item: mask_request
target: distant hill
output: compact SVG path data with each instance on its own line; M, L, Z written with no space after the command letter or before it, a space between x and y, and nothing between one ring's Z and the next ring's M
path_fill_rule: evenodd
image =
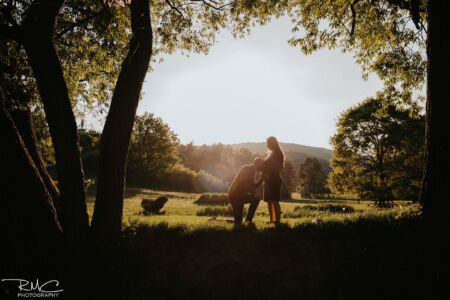
M307 157L314 157L318 159L321 163L324 171L329 172L330 168L329 166L329 162L331 158L331 150L325 148L308 146L292 143L280 143L282 148L285 153L287 159L291 161L296 169ZM266 151L266 143L264 142L254 143L256 142L245 142L247 143L230 144L231 147L236 150L240 150L242 148L246 148L250 151L256 154L265 155Z

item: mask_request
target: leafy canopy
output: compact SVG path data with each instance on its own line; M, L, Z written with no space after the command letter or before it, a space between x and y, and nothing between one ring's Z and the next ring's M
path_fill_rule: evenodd
M126 7L129 1L75 0L66 0L58 17L54 35L54 39L63 68L71 100L77 116L81 118L88 112L104 112L110 100L121 65L126 53L131 33L129 11ZM153 64L164 52L169 54L180 51L187 53L207 53L209 48L213 45L218 31L230 25L230 13L233 2L226 1L166 0L151 0L151 14L154 37L153 54ZM9 99L15 104L37 106L39 97L33 75L27 63L24 51L14 40L0 39L0 61L2 85ZM0 27L18 27L26 16L29 9L35 1L19 1L9 0L0 3Z
M179 141L177 136L165 122L160 118L156 117L150 113L146 113L140 116L136 116L135 125L134 123L127 164L127 176L130 182L148 184L167 173L175 165L179 162Z
M388 87L399 86L406 92L420 88L424 82L426 70L425 39L425 3L418 1L404 1L382 0L377 1L341 0L295 0L290 2L290 15L294 24L293 30L294 36L289 42L293 46L299 47L303 53L309 54L321 48L340 49L344 52L349 52L353 54L357 63L362 66L365 79L370 72L374 72L385 82Z
M252 26L269 22L274 17L288 15L291 19L293 25L291 38L289 44L300 49L303 54L310 54L322 48L339 49L343 52L353 54L356 62L362 66L363 77L367 78L370 73L375 73L384 81L388 89L399 88L406 94L423 87L426 71L425 41L426 37L426 0L276 0L255 1L237 1L231 12L231 17L235 25L237 35L246 35Z
M381 204L388 200L396 199L416 199L420 190L420 186L422 171L424 128L424 117L416 113L416 109L407 105L400 107L384 99L380 99L381 94L376 98L369 98L342 113L337 123L337 133L330 139L333 147L333 155L331 163L332 169L329 179L329 183L334 193L353 193L363 198L377 200Z
M316 196L325 192L326 192L326 175L321 166L320 162L315 158L311 158L307 157L304 161L299 167L298 174L299 190L302 195L307 197Z

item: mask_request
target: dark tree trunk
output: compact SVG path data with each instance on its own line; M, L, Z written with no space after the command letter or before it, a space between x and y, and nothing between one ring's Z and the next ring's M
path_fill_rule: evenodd
M80 256L86 241L88 226L88 218L86 208L82 166L81 162L76 121L72 109L67 87L58 55L54 46L53 39L55 20L64 1L58 0L43 0L34 2L21 26L22 33L19 40L23 45L26 52L29 64L35 77L46 115L55 152L57 170L66 243L69 251L76 257Z
M130 139L142 86L148 67L152 51L152 33L150 17L149 0L132 0L130 6L131 14L132 36L127 56L123 62L114 92L110 108L102 134L99 173L97 182L98 186L92 225L92 231L97 241L113 241L120 236L122 221L123 198L125 179L125 169Z
M448 73L449 59L448 46L446 46L448 33L447 15L449 10L450 2L446 1L430 0L428 3L428 34L427 49L428 63L427 86L426 132L425 170L420 198L420 201L423 205L423 212L426 220L433 223L448 222L449 207L450 199L450 137L448 131L450 127L450 119L448 115L450 111L450 94L448 80Z
M28 152L38 170L41 177L52 199L54 207L58 213L59 220L61 221L59 191L55 183L47 171L46 167L41 157L37 144L37 139L34 127L32 115L30 110L17 109L9 112L18 130Z
M54 276L61 263L62 246L63 242L61 228L49 194L37 168L27 150L14 123L7 110L2 103L3 96L0 89L0 134L2 141L0 148L0 162L2 174L2 187L0 191L0 228L2 248L1 262L2 276L9 276L6 278L28 278L19 276L31 276L35 278L41 276Z

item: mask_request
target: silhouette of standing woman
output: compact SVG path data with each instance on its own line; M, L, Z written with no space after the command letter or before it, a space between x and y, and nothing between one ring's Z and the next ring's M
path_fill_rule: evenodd
M270 218L270 222L278 224L280 221L281 214L280 203L279 205L280 198L282 181L280 173L284 166L284 155L280 146L276 138L272 136L267 139L267 145L269 153L268 154L264 161L264 186L263 197L264 201L268 203L268 207Z

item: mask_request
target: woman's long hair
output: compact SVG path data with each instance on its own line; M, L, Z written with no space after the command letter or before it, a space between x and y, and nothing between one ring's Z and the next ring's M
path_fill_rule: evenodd
M267 138L267 143L268 143L272 146L270 147L272 148L267 150L271 151L267 154L270 155L270 152L274 152L274 153L279 155L281 158L281 166L283 169L284 165L285 157L281 147L278 141L275 136L271 136Z

